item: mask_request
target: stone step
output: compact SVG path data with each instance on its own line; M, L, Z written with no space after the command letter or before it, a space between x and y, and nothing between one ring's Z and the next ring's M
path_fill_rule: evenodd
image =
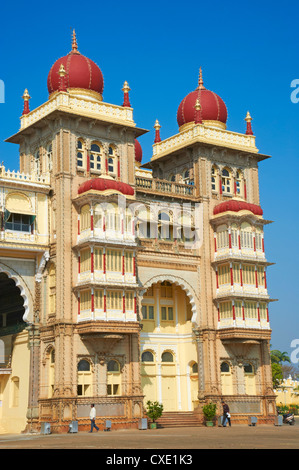
M158 427L182 427L199 426L201 425L196 415L192 412L167 412L163 413L162 417L157 420Z

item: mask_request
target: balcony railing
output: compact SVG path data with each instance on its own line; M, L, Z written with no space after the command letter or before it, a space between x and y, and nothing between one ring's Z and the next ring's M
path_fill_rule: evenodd
M152 178L147 178L139 176L136 176L135 181L137 191L151 192L154 193L167 194L172 197L195 198L195 185L184 184L163 180Z
M50 176L49 174L39 175L35 173L29 174L14 171L6 170L4 166L0 165L0 179L7 180L11 181L12 180L15 182L20 182L30 184L38 184L49 185L50 183Z

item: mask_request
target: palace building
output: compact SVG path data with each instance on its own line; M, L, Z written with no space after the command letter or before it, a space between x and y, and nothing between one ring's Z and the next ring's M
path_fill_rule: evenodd
M178 133L162 141L159 121L154 124L153 153L149 162L142 164L142 149L138 139L148 131L134 123L128 83L123 84L123 103L119 105L103 102L103 75L97 64L79 52L75 32L71 51L51 66L47 82L49 96L46 102L31 111L29 93L25 89L19 130L6 141L19 145L20 169L12 172L0 165L0 432L38 432L44 422L50 423L52 432L67 432L71 421L78 421L79 431L88 430L90 405L95 404L99 425L110 419L114 428L137 427L148 399L164 404L163 420L173 416L201 424L203 419L202 405L215 401L221 414L221 400L226 399L235 422L247 422L248 416L258 416L259 422L274 423L275 399L271 377L269 305L266 274L269 264L265 254L264 226L271 222L264 218L259 197L258 164L270 157L258 153L248 112L243 135L226 129L227 107L219 96L205 87L200 69L198 85L179 104L177 113Z

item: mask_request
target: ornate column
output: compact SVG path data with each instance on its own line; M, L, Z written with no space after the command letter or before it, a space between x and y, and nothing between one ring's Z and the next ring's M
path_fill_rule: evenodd
M193 331L196 337L197 354L198 360L198 397L199 401L204 401L205 383L204 362L203 344L203 340L202 333L199 328L198 329L194 329Z
M25 431L31 433L35 433L39 432L39 406L38 402L39 396L39 373L40 351L40 337L39 326L33 324L29 326L28 325L27 330L29 334L30 363L29 378L29 386L28 407L26 416L27 418L27 423Z

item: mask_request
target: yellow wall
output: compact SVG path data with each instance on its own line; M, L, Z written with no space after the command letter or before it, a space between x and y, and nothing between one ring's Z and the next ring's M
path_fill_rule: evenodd
M25 429L26 423L26 416L28 404L29 378L29 374L30 354L28 346L28 334L26 330L18 334L13 345L11 365L12 371L10 375L0 375L2 402L2 406L0 412L0 433L6 432L9 433L19 433ZM19 378L19 390L17 402L13 403L14 399L14 378Z

